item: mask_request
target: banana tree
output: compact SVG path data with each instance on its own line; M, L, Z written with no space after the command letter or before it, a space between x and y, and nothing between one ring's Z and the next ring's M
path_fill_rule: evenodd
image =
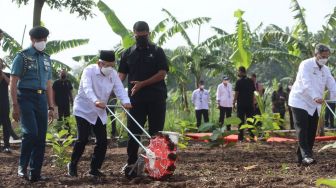
M230 56L230 60L236 65L236 68L243 66L247 69L251 64L251 57L252 55L249 49L251 46L251 33L249 29L248 25L242 17L244 13L242 10L238 10L234 12L234 16L237 18L236 31L236 37L235 35L236 40L234 43L234 53Z
M198 25L207 22L211 19L206 17L201 17L188 20L182 22L178 22L174 17L170 16L169 18L164 19L157 24L151 32L150 39L156 43L160 46L167 42L170 38L179 33L189 42L187 43L191 45L190 40L185 31L187 29L195 25ZM113 32L121 37L121 47L116 51L120 52L127 48L131 46L135 43L135 39L133 37L133 32L131 29L127 29L117 16L113 10L107 5L102 1L98 1L97 6L104 15ZM167 10L163 9L161 10L169 15L171 15ZM168 27L170 22L172 22L174 26Z
M52 55L58 53L67 49L75 48L76 47L87 44L89 41L89 39L74 39L72 40L64 41L56 40L47 42L46 48L45 51L47 54ZM4 58L6 63L6 65L9 69L11 64L17 53L24 49L23 48L13 37L11 37L8 33L4 32L4 37L3 41L2 48L5 53L6 51L8 55ZM54 78L54 80L57 74L57 70L61 69L65 69L70 72L71 68L71 67L60 61L54 59L50 59L52 60L52 70ZM76 86L77 82L76 79L70 74L69 75L69 79L76 82L74 82Z
M271 49L269 51L279 56L279 60L281 55L286 58L292 62L295 70L297 69L299 63L304 59L314 56L314 47L317 43L322 42L329 45L334 46L334 37L330 37L330 34L335 30L336 26L336 7L332 13L326 16L327 20L326 25L322 26L323 30L318 33L319 37L314 36L313 34L309 32L306 24L304 10L299 4L297 0L291 0L291 9L294 14L294 18L297 22L294 28L291 32L286 32L279 29L270 31L265 33L262 40L263 47ZM268 52L263 54L268 55Z
M187 64L183 62L189 61L185 59L189 56L186 55L181 57L181 54L186 54L188 53L188 49L186 47L182 46L181 47L177 47L172 53L166 53L168 58L170 59L169 70L169 75L168 79L170 79L177 83L176 84L180 94L181 103L183 106L184 111L190 112L189 111L189 102L187 92L187 85L190 81L188 77L188 73L184 70L187 70Z

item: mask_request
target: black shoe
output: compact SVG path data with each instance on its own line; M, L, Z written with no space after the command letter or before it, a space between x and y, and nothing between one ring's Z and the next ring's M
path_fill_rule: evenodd
M93 170L92 168L89 172L89 175L96 177L103 177L106 175L104 174L97 169Z
M10 147L5 147L3 150L4 153L11 153L11 151Z
M134 169L134 165L136 164L132 164L130 165L126 165L128 166L124 167L124 171L125 177L129 179L133 179L133 178L137 177L137 170L136 166ZM133 172L132 170L133 168Z
M29 177L29 181L31 182L44 181L50 180L49 179L49 178L45 176L36 176L32 175Z
M72 165L72 163L68 163L67 166L68 173L66 173L70 176L75 177L79 176L77 174L77 169L76 165Z
M23 167L19 166L18 169L18 177L23 178L27 178L27 169Z
M12 135L13 140L17 140L22 139L20 137L16 135Z

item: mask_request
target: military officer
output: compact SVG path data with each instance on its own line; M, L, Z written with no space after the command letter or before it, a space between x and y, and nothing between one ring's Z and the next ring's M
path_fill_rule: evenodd
M29 33L31 41L31 46L28 48L18 53L13 61L10 80L10 89L13 105L12 115L14 120L21 122L22 141L21 146L21 152L19 160L18 176L24 178L28 178L29 181L33 182L46 179L41 175L41 171L45 150L45 143L48 120L48 115L51 120L53 117L53 98L51 76L51 61L49 56L44 51L49 31L45 27L37 26L32 28ZM27 168L29 164L29 173L27 173Z

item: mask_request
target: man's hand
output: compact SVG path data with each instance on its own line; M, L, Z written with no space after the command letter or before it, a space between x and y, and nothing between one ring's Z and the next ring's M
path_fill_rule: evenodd
M131 81L132 84L134 84L133 88L131 90L131 96L132 96L143 87L143 83L140 81Z
M106 104L103 102L98 100L98 101L95 102L95 106L99 108L104 109L106 108Z
M237 103L233 102L233 111L236 111L236 104Z
M315 98L314 101L319 104L321 104L325 101L323 99Z
M53 122L54 116L54 110L48 110L48 124L51 124Z
M20 118L20 112L19 105L17 104L13 104L13 110L12 115L13 119L17 122L19 122Z
M126 104L122 104L123 107L127 109L131 109L132 107L133 106L129 103L124 103Z

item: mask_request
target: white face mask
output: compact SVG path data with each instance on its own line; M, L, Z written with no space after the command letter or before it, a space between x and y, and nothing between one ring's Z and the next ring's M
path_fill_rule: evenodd
M327 63L328 59L329 58L323 58L325 59L321 59L317 60L317 63L321 66L325 65Z
M113 68L111 67L102 67L101 70L102 73L106 76L110 75L113 71Z
M204 85L200 85L200 89L204 89Z
M35 50L42 51L45 49L46 45L46 41L41 41L40 42L36 42L34 43L34 47L37 49Z

